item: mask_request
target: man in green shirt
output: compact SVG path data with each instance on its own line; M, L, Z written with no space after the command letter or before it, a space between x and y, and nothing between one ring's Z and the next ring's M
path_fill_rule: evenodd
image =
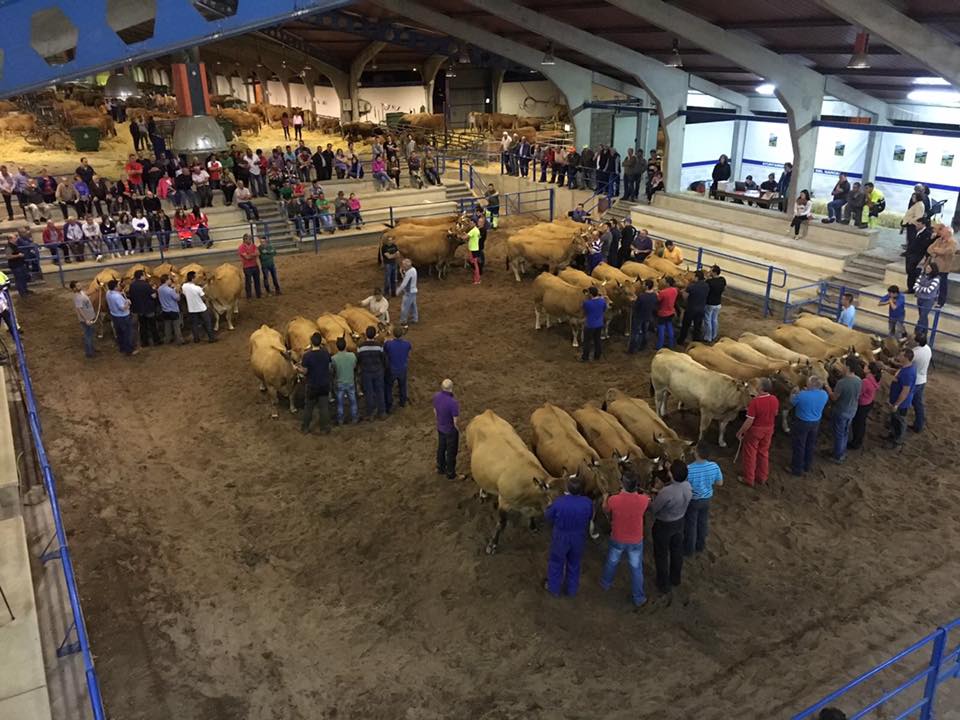
M267 294L271 294L270 282L271 277L276 295L280 295L281 291L277 277L275 262L276 249L273 245L269 237L264 237L258 242L259 257L265 290Z
M336 381L337 419L339 425L343 425L344 415L344 398L348 398L350 402L351 416L353 424L359 423L355 381L355 375L357 360L355 353L346 351L345 337L339 337L336 342L337 352L332 359Z
M473 285L480 285L480 241L481 233L477 226L475 221L472 221L470 228L466 235L466 240L470 256L470 261L473 268Z

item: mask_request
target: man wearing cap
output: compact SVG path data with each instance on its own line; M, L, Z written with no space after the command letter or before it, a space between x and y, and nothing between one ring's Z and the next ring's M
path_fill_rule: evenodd
M438 437L438 445L436 461L438 474L443 474L449 479L456 479L456 463L459 440L459 404L453 394L453 381L449 379L444 379L441 384L441 390L433 396L433 407L437 425Z

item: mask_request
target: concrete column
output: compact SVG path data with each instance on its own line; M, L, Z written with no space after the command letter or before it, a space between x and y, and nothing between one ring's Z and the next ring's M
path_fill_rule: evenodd
M747 131L747 122L742 120L736 120L734 123L734 131L732 140L731 155L731 166L732 178L735 180L741 180L743 154L744 150Z
M350 111L349 118L355 122L360 120L357 104L359 100L359 88L360 78L366 66L387 44L381 41L375 41L363 49L354 60L351 64L349 76L349 97ZM341 98L342 106L345 100Z
M269 79L272 74L273 73L264 67L258 67L255 72L256 76L260 83L262 90L263 102L266 104L271 104L271 99L268 85Z
M439 70L447 59L444 55L433 55L426 60L421 68L421 73L425 96L425 105L427 113L433 113L433 97L436 77Z
M882 136L880 132L873 131L869 133L867 145L865 151L865 160L863 169L861 182L873 181L876 176L879 163L882 140Z
M575 72L557 72L554 66L546 66L542 68L542 73L556 85L566 99L575 133L575 143L578 149L591 144L591 109L581 107L592 100L592 79L589 71Z
M666 192L678 192L682 190L681 181L684 134L685 130L685 116L679 113L686 107L686 87L682 91L667 95L662 93L659 97L658 108L661 122L665 137L665 160L662 164L665 188Z
M500 98L505 71L499 68L495 68L491 70L491 79L492 91L490 112L497 113L501 111L501 98Z

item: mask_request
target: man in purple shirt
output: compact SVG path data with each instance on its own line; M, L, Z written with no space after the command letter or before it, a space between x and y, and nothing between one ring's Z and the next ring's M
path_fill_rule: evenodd
M438 474L444 474L449 479L456 479L456 460L458 451L459 433L459 404L453 394L453 381L449 379L444 379L441 384L441 391L436 393L433 398L433 404L437 425L438 434L437 467Z

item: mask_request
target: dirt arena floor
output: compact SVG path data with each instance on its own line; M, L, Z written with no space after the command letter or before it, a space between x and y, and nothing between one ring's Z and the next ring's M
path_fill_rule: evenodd
M651 353L627 357L622 337L612 341L602 363L578 364L566 330L534 332L529 280L518 286L504 270L502 244L493 238L485 284L474 288L459 267L446 281L421 280L421 325L412 329L411 405L387 420L305 438L286 411L275 421L247 366L247 336L263 322L279 327L296 314L312 316L361 299L381 279L372 248L350 248L278 259L284 296L243 303L238 329L214 345L150 348L135 358L121 357L105 339L97 360L85 362L68 293L51 289L19 303L46 434L55 465L106 704L115 720L214 720L608 718L692 719L783 718L955 616L960 586L956 427L960 421L958 376L934 368L929 393L930 428L897 455L880 449L880 426L871 424L868 447L840 468L822 458L805 479L786 476L787 439L776 435L771 486L754 491L734 482L733 447L717 452L729 482L715 496L708 551L685 566L683 585L668 603L653 587L651 548L645 553L649 606L635 613L628 602L625 566L607 595L597 587L606 544L589 545L579 597L554 600L542 590L549 535L511 524L495 557L482 551L495 522L490 504L478 504L471 481L449 481L434 474L435 433L429 399L445 375L454 378L465 420L491 407L529 439L529 413L546 400L572 410L613 386L646 397ZM729 301L720 316L723 334L771 329L753 309ZM688 435L697 423L692 414L673 414L670 423Z

